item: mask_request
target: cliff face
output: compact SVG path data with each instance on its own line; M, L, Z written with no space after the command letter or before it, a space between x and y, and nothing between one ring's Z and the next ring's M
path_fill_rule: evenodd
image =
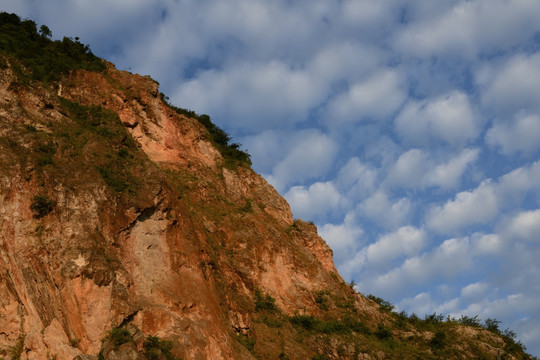
M13 59L5 56L0 74L0 358L25 359L105 359L261 359L339 359L430 358L500 358L506 354L514 358L527 358L520 348L508 348L514 343L498 333L456 323L432 325L393 314L359 294L341 279L333 264L331 250L317 234L315 226L293 218L287 202L245 163L225 154L202 123L164 102L153 79L115 70L109 63L104 71L72 71L53 82L21 81ZM156 336L153 349L148 336Z
M18 86L10 68L3 70L0 92L0 116L2 135L0 188L1 254L0 346L7 347L24 340L24 356L30 359L45 359L54 353L60 359L71 358L80 353L97 354L107 331L127 322L133 323L144 333L177 340L179 350L186 358L233 359L239 351L231 333L249 330L252 319L249 311L255 289L262 289L276 299L276 305L288 314L313 305L312 293L338 278L328 246L317 236L313 226L293 221L289 206L265 180L246 167L226 168L222 157L197 121L178 114L161 101L156 82L148 78L117 71L110 67L106 73L77 72L52 88ZM31 209L39 194L52 203L52 211L40 217ZM103 117L108 109L117 124L84 124L76 121L92 122L92 111ZM106 166L119 173L108 173Z

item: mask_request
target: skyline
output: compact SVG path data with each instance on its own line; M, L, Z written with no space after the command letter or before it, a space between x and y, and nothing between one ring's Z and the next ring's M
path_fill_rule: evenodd
M46 2L0 0L1 9L49 26L55 38L78 37L99 56L115 63L118 68L154 77L172 104L209 115L252 155L253 168L262 175L289 201L295 217L314 222L333 250L336 266L347 281L355 281L358 292L380 296L409 313L481 316L501 320L501 328L512 328L533 355L540 356L540 285L536 280L540 272L540 118L540 2L522 0L422 1L312 1L308 5L293 1L234 0L227 3L161 0L150 3L142 1L93 2L56 0Z

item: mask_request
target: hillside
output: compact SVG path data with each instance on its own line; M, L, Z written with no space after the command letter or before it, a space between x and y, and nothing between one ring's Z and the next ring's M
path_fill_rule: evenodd
M261 177L250 168L249 156L206 116L171 106L151 78L117 70L113 65L94 56L89 48L70 38L52 42L47 28L2 12L0 22L0 359L320 359L530 359L511 331L500 331L496 319L481 325L477 318L446 319L436 314L420 318L392 312L391 305L376 297L366 298L341 279L333 263L331 250L320 237L314 225L293 218L288 203Z

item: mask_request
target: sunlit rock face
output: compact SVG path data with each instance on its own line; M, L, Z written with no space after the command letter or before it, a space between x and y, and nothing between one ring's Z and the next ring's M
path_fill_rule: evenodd
M252 171L247 160L208 119L167 104L153 79L117 70L108 62L97 71L71 69L46 82L25 77L27 70L16 58L0 54L0 358L48 360L133 359L384 359L423 358L427 359L526 358L521 349L499 333L454 322L427 322L390 312L389 306L379 299L369 300L359 294L336 273L331 250L319 236L314 225L293 218L288 204L264 179Z
M235 341L235 330L250 328L254 290L260 289L274 298L278 307L288 314L315 307L312 292L340 279L333 265L331 249L319 238L314 227L293 219L288 205L266 181L245 166L224 167L224 158L209 139L204 127L196 120L177 113L161 100L156 83L149 78L118 71L109 65L107 73L75 72L54 86L17 86L17 80L10 68L2 70L0 122L3 135L0 178L1 253L0 348L14 347L19 340L24 348L21 356L30 359L71 359L80 354L97 354L109 329L131 323L144 333L174 340L176 352L186 358L222 359L253 357ZM75 137L86 131L65 105L66 100L84 109L97 106L117 114L119 137L101 144L99 136L81 139ZM129 184L127 190L117 188L100 168L107 158L118 155L128 141L132 138L126 159ZM51 211L37 217L32 208L35 195L42 195L53 204ZM39 161L44 146L48 161Z

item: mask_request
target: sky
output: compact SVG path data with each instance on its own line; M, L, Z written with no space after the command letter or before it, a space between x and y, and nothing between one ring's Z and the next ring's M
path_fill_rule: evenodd
M538 0L272 0L115 0L0 0L0 8L49 26L55 38L78 36L95 54L115 63L121 69L154 77L172 104L208 114L252 155L253 168L262 175L290 202L295 217L314 222L333 250L336 266L347 281L355 280L357 291L382 297L409 313L477 316L502 320L501 328L512 328L531 353L540 357L540 142L540 4Z

